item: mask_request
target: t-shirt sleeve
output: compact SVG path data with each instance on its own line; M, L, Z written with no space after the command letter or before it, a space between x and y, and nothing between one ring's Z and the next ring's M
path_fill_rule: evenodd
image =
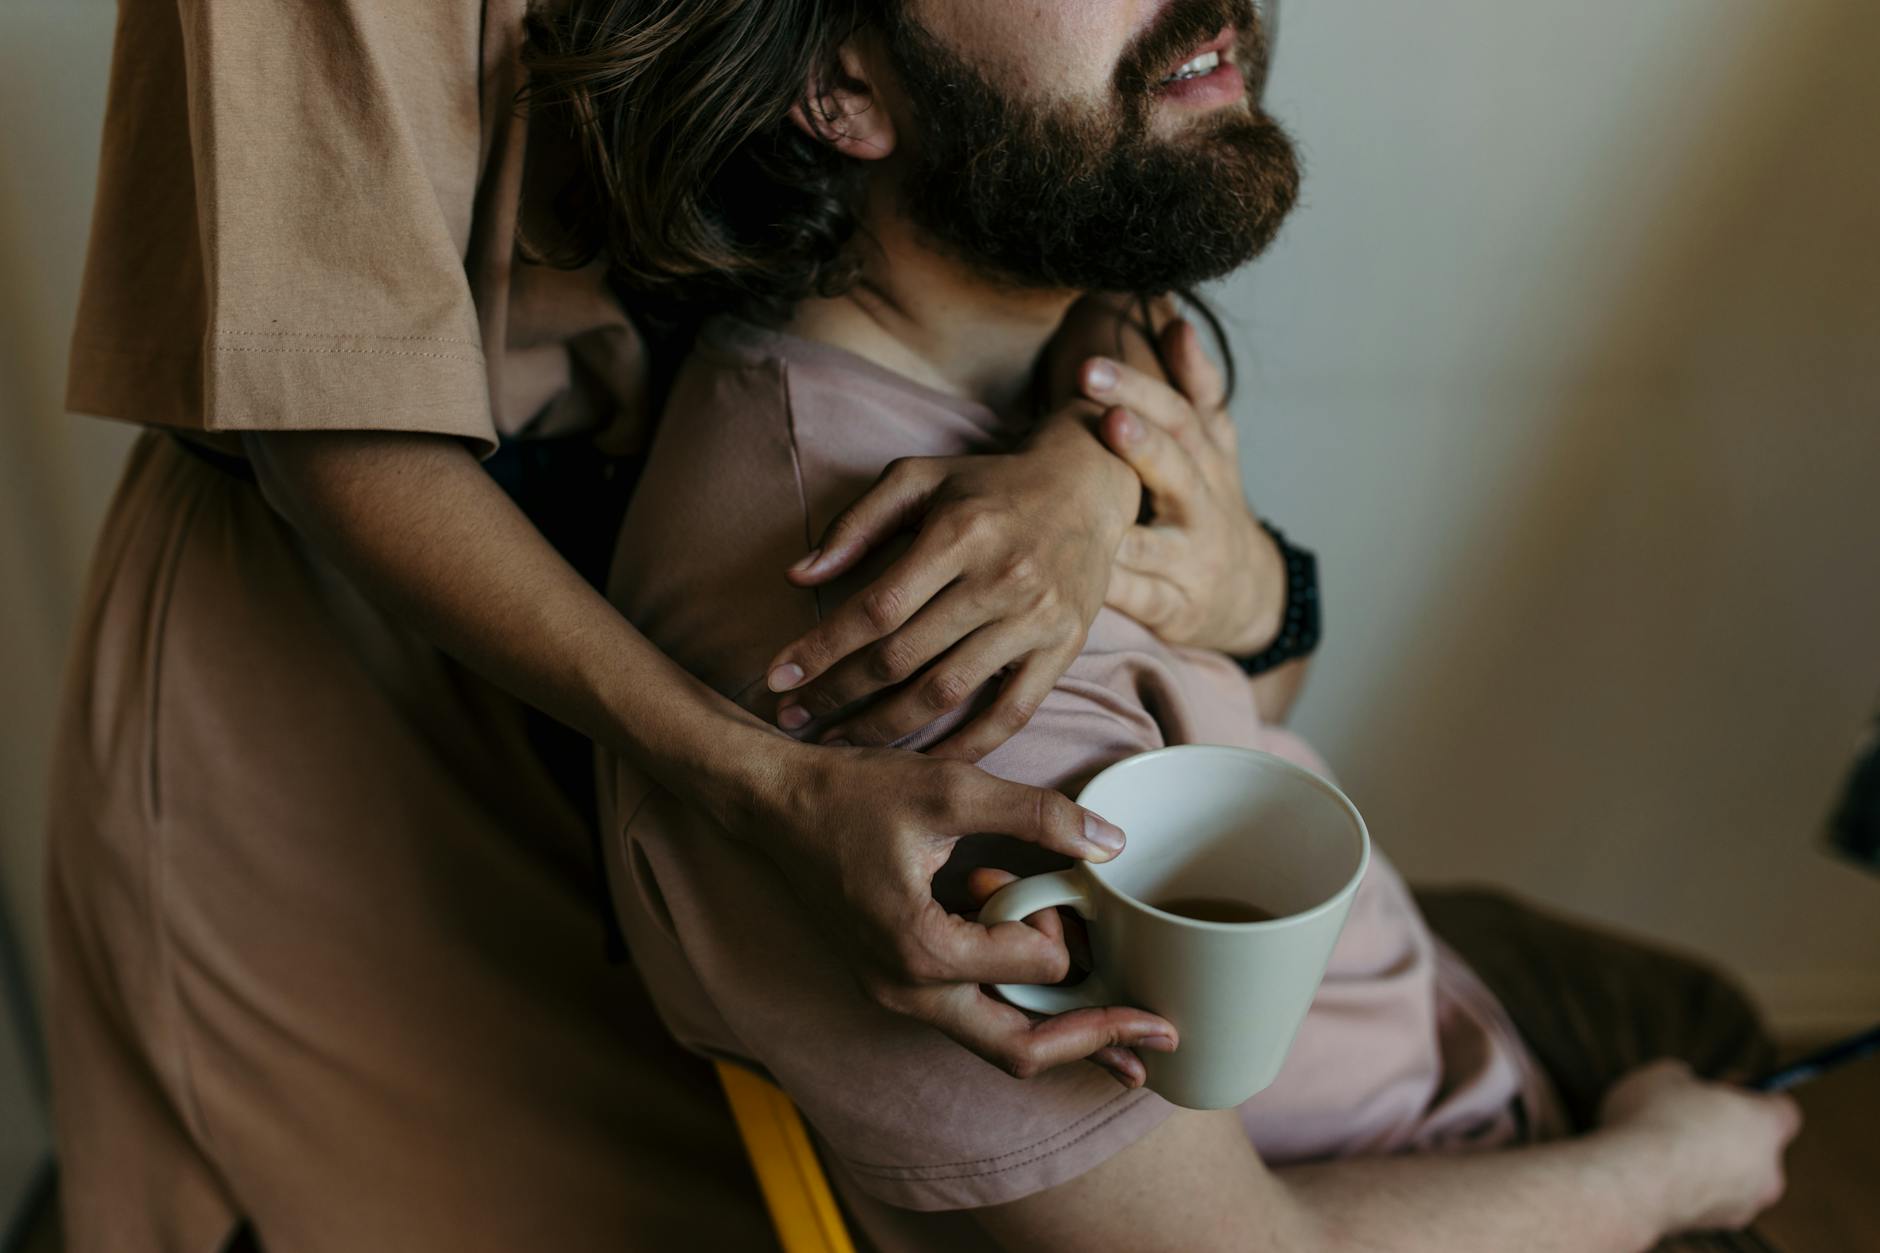
M123 0L117 31L92 237L72 352L67 404L74 410L197 430L384 429L451 434L488 448L495 439L477 310L465 270L482 159L482 7L470 0L415 4L333 0L311 5L272 0Z
M761 1069L787 1090L854 1185L892 1207L923 1211L981 1208L1040 1192L1084 1173L1138 1141L1174 1111L1165 1100L1146 1090L1126 1091L1096 1066L1079 1061L1024 1080L1013 1078L935 1030L876 1005L856 985L843 958L762 851L731 841L703 815L663 793L640 791L611 851L616 895L635 960L669 1028L687 1047ZM986 760L993 773L1049 787L1083 777L1154 743L1120 707L1125 700L1096 682L1069 679L1047 696L1029 725ZM968 836L940 878L956 883L972 865L995 864L1028 873L1066 864L1029 846L994 836ZM937 896L955 895L950 883L935 882Z
M626 770L616 774L604 818L613 886L635 961L669 1028L689 1048L758 1068L773 1077L798 1104L847 1179L879 1202L930 1212L995 1205L1046 1189L1092 1168L1142 1138L1173 1110L1147 1090L1126 1091L1097 1066L1080 1061L1023 1081L1009 1076L930 1027L882 1008L860 990L843 955L762 850L732 840L708 817ZM819 592L790 586L778 573L805 551L828 514L880 470L879 431L857 423L852 438L806 446L794 437L813 415L797 407L785 373L777 367L726 368L696 354L677 382L623 533L609 594L649 638L704 681L769 715L776 701L761 701L767 659L868 577L866 568ZM1111 762L1162 743L1160 729L1143 706L1129 658L1114 653L1080 657L1023 730L981 763L991 772L1032 784L1070 789ZM1060 868L1066 860L1002 836L964 838L934 885L940 899L963 909L961 879L974 864L998 864L1021 873ZM902 438L918 452L950 451ZM818 394L816 405L832 409L839 399Z

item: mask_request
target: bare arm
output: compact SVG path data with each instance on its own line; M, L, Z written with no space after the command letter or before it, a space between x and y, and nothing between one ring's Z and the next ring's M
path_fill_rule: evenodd
M815 909L865 988L881 1003L928 1022L997 1065L1033 1071L1171 1030L1160 1018L1121 1007L1034 1025L1009 1006L963 994L982 982L1054 980L1066 961L1062 945L1018 924L988 930L940 910L927 887L935 866L964 834L1002 831L1078 858L1112 855L1092 838L1121 846L1122 834L1057 793L1000 780L972 766L910 754L823 750L799 743L738 708L665 657L564 561L459 443L441 436L368 432L292 432L245 436L264 494L281 514L376 601L467 665L635 764L771 856Z
M1387 1250L1391 1253L1637 1253L1656 1236L1647 1198L1635 1194L1641 1163L1630 1157L1627 1143L1588 1139L1515 1151L1452 1158L1414 1157L1362 1159L1272 1173L1259 1160L1233 1111L1179 1112L1144 1140L1086 1175L1041 1196L980 1212L983 1226L1009 1250L1079 1250L1096 1253L1154 1250L1337 1253L1344 1250Z
M294 432L245 436L244 442L269 503L385 608L470 667L606 747L691 787L689 798L725 818L736 778L728 752L768 748L766 726L670 662L561 558L495 482L456 440L417 434Z
M1601 1129L1574 1140L1494 1152L1354 1159L1269 1171L1251 1146L1234 1111L1179 1111L1150 1135L1085 1175L1030 1198L977 1212L982 1225L1008 1250L1096 1253L1155 1250L1195 1253L1383 1253L1639 1253L1667 1234L1693 1229L1742 1226L1781 1192L1780 1153L1799 1123L1792 1103L1700 1082L1676 1066L1659 1063L1616 1084Z

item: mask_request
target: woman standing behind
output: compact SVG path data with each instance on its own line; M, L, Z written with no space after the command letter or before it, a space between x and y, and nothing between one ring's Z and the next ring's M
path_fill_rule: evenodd
M404 5L122 0L92 244L72 356L69 407L145 424L101 537L81 615L56 747L50 875L56 1104L69 1245L74 1251L217 1250L245 1223L268 1250L752 1247L769 1239L710 1073L670 1044L629 968L604 962L579 789L563 789L531 740L530 704L626 757L772 853L850 938L855 968L884 999L910 983L909 958L963 983L1054 961L1025 927L991 933L955 919L909 946L932 905L901 872L909 843L1000 830L1079 855L1108 856L1121 835L1057 795L996 780L955 759L835 752L799 743L694 682L623 622L475 460L497 448L636 449L649 416L645 353L598 267L569 272L520 263L515 246L530 128L518 116L524 0ZM1020 453L918 466L876 490L849 520L859 538L791 577L825 580L899 520L921 518L922 541L894 578L975 592L953 638L998 620L1047 688L1077 649L1136 510L1139 482L1070 409ZM991 1059L1041 1066L1093 1055L1127 1074L1116 1048L1164 1027L1135 1010L1038 1025L950 1021L943 1027ZM799 654L810 680L881 635L866 611L879 600L839 610ZM536 514L606 512L609 494L596 450L588 487L525 503ZM1274 591L1271 560L1222 596L1236 614ZM981 725L952 749L970 760L1010 733L1012 720ZM1148 464L1168 446L1138 424L1130 454ZM1022 553L1041 574L1014 587L995 580Z

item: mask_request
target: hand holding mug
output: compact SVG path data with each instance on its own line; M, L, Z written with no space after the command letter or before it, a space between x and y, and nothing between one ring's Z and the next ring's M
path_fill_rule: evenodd
M1112 816L1132 833L1125 851L1112 860L1009 882L986 902L978 921L990 927L1068 905L1089 923L1093 973L1076 987L1005 984L996 989L1015 1006L1047 1015L1109 1004L1132 1004L1167 1019L1178 1030L1179 1049L1142 1058L1147 1085L1174 1103L1201 1110L1236 1106L1272 1083L1309 1008L1369 860L1369 837L1358 811L1336 787L1301 767L1253 749L1186 744L1129 757L1097 775L1080 793L1079 803Z

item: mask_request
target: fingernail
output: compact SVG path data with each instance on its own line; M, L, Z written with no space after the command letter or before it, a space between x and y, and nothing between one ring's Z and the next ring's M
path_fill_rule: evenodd
M832 738L822 741L824 746L839 747L848 747L852 746L851 741L843 738Z
M1093 390L1105 393L1117 385L1118 375L1115 365L1107 359L1098 357L1092 360L1086 371L1086 383Z
M809 552L790 567L791 572L801 573L805 571L816 563L822 555L822 551L819 547Z
M781 727L787 730L796 730L807 724L811 719L810 715L806 709L800 705L791 704L783 707L778 714L778 722Z
M1136 419L1126 411L1121 411L1117 417L1116 428L1119 438L1127 443L1134 443L1141 437L1141 428Z
M1134 1047L1148 1049L1152 1051L1168 1053L1176 1051L1177 1043L1174 1038L1166 1034L1157 1033L1143 1037L1135 1042Z
M1087 843L1102 851L1105 855L1097 860L1106 861L1120 853L1124 847L1125 837L1121 830L1092 813L1086 813L1084 821L1084 838Z
M774 692L787 691L797 686L804 680L805 672L800 666L794 663L785 663L774 668L767 677L767 683L770 690Z

